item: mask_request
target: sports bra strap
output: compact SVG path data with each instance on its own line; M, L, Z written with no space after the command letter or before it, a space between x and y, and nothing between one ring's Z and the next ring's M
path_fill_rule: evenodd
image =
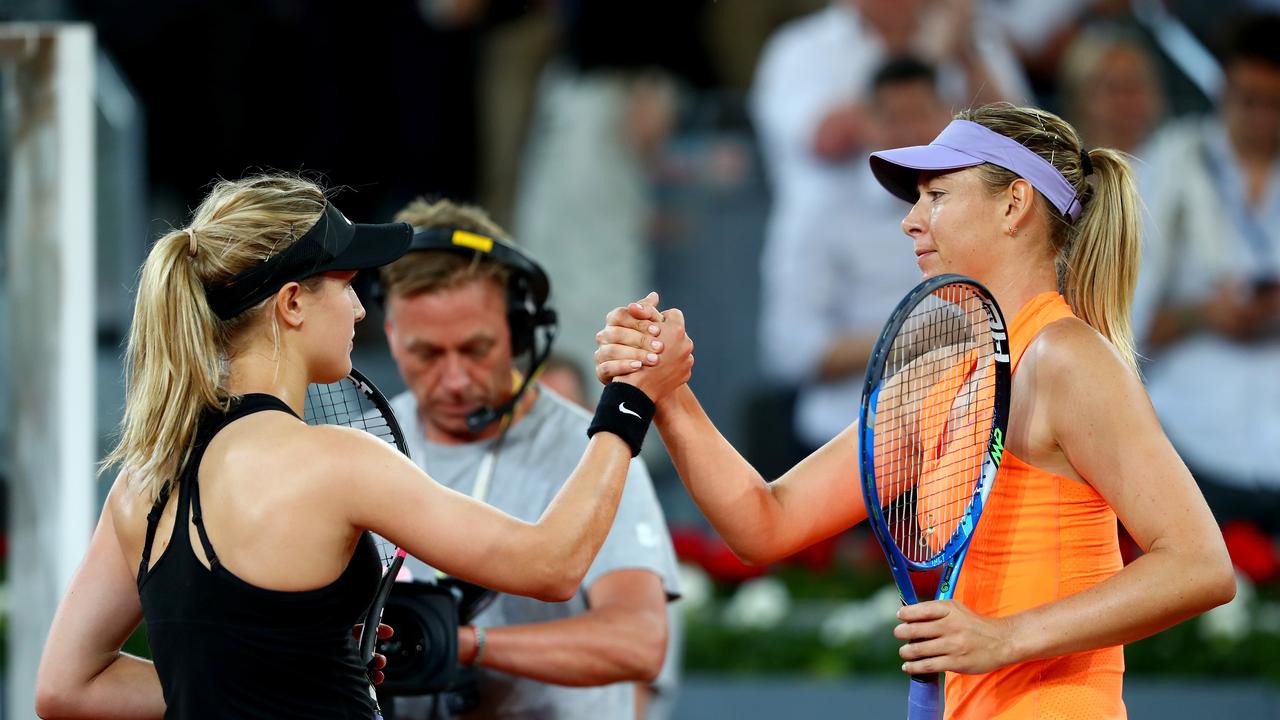
M255 393L243 396L238 404L219 421L205 441L206 445L215 435L232 422L248 415L267 410L281 411L297 417L289 405L275 396ZM187 491L189 495L191 521L195 526L211 570L216 570L221 564L209 539L203 520L198 481L198 471L192 471L190 475Z
M138 582L141 582L148 568L154 539L160 518L171 494L172 482L167 482L162 488L160 494L147 516L147 531L138 573Z
M196 448L189 458L190 465L180 474L177 517L184 518L190 515L190 520L195 526L203 549L208 560L210 569L216 569L220 564L204 525L199 495L198 480L198 470L204 449L216 434L233 421L256 412L267 410L277 410L298 417L290 406L279 398L266 394L255 393L244 395L229 412L222 416L206 416L206 420L212 420L206 431L197 433ZM147 532L138 573L138 583L140 587L149 569L154 540L159 520L170 497L174 480L165 485L147 517ZM175 520L174 537L184 544L186 535L178 535L179 524ZM187 527L185 520L181 527Z
M193 475L193 482L189 483L190 488L189 495L191 511L191 521L195 526L203 549L208 560L210 569L215 571L220 564L209 538L204 525L200 502L198 482L194 481Z

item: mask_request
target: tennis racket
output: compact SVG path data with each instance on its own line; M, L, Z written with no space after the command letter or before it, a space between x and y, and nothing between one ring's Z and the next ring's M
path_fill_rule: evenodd
M336 382L327 384L311 384L308 388L305 406L305 421L313 425L326 424L339 425L361 429L378 437L409 457L409 452L402 432L384 395L359 371L352 369L348 376ZM405 551L378 535L373 535L384 570L375 596L365 615L359 643L360 658L367 668L372 661L383 608L406 555Z
M971 538L993 484L1003 452L1010 396L1010 363L1006 328L1000 309L988 290L976 281L957 275L943 275L923 281L900 302L877 339L868 365L859 415L861 480L870 525L884 551L904 605L918 602L910 573L941 569L936 599L951 599ZM940 717L940 675L912 675L907 720L934 720Z

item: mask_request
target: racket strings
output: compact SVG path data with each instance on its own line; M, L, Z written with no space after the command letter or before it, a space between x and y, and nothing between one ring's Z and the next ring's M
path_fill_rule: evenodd
M305 421L312 425L329 424L355 428L370 433L399 450L401 442L397 432L377 404L373 402L355 378L348 376L334 383L309 385L305 405ZM389 567L398 550L397 545L374 533L373 537L379 558L384 568Z
M967 513L981 474L995 385L988 316L981 300L963 285L947 285L913 309L891 347L884 372L885 388L877 400L874 437L878 486L883 512L893 541L911 562L923 563L942 552Z

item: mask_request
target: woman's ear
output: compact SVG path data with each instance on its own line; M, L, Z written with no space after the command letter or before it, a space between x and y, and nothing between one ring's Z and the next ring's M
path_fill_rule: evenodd
M1015 236L1020 228L1024 228L1029 225L1035 197L1035 190L1028 181L1022 178L1016 178L1006 189L1004 193L1005 204L1003 221L1005 234Z
M276 293L274 305L276 312L287 327L296 328L303 324L305 313L305 308L302 300L305 290L297 281L287 283Z

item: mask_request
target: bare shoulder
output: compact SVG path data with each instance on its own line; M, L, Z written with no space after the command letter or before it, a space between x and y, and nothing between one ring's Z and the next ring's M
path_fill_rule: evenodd
M123 537L128 534L145 532L147 517L151 509L151 504L147 498L130 486L130 474L128 470L120 470L107 495L105 513L109 513L115 526L117 533Z
M376 477L393 465L408 459L385 441L359 429L333 425L306 426L297 425L286 440L290 447L287 454L308 470L299 474L313 487L322 491L332 489L336 485L349 491L354 483L362 483Z
M102 514L102 522L110 522L117 542L127 557L139 556L146 537L148 518L153 503L147 497L130 484L131 475L129 470L121 470L110 488Z
M1060 444L1065 437L1084 427L1117 429L1126 424L1144 424L1149 420L1150 404L1139 376L1125 361L1113 344L1092 327L1077 318L1066 318L1047 325L1030 345L1019 369L1019 374L1029 372L1034 379L1035 397L1043 401L1051 431Z
M1130 368L1114 345L1098 331L1080 319L1072 317L1058 320L1045 326L1028 347L1019 367L1020 371L1034 369L1034 374L1046 381L1048 386L1058 390L1087 387L1097 390L1101 386L1124 385L1129 383L1140 384L1137 374Z

